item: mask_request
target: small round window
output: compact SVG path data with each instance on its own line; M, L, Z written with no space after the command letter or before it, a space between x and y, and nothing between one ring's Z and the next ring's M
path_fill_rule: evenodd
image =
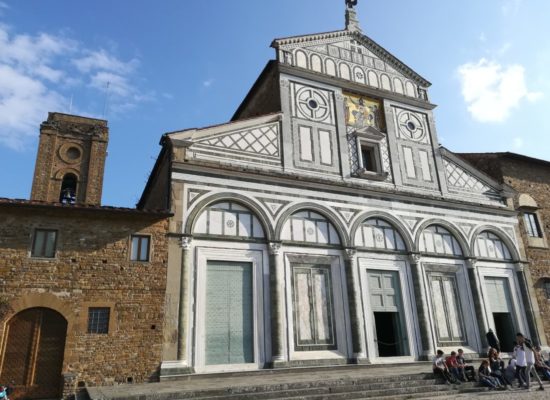
M312 99L311 98L308 102L308 106L313 110L317 109L319 106L319 105L316 100Z
M416 128L416 124L414 122L410 121L407 124L407 128L412 131L414 131Z
M76 147L71 147L67 149L66 154L66 155L68 159L73 161L79 159L81 155L81 151Z

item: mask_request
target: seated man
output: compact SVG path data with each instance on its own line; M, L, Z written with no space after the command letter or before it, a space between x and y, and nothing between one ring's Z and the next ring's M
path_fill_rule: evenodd
M444 379L445 383L450 384L456 382L456 380L449 372L446 365L444 357L444 352L441 350L437 350L437 354L433 361L433 372L435 376Z
M445 363L449 371L456 380L463 380L459 370L459 366L456 357L457 355L455 351L452 351L450 356L446 358Z
M474 381L476 380L475 375L475 368L471 365L467 365L466 361L464 357L464 353L463 349L458 349L458 353L456 357L459 372L462 376L462 380Z

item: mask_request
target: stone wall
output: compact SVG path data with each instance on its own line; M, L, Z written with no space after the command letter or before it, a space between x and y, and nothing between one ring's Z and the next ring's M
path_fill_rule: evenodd
M547 245L550 237L550 162L546 162L512 154L492 153L487 154L461 154L460 156L501 182L509 185L519 193L515 199L515 207L519 206L517 201L520 194L527 194L535 200L538 206L537 215L540 225L546 238L546 242L544 247L530 245L523 219L520 214L519 224L521 235L529 265L529 269L540 312L540 318L544 326L547 341L550 341L550 300L544 286L546 280L550 280L550 249Z
M162 351L167 252L167 221L164 215L134 211L117 211L104 208L86 209L72 206L56 207L35 205L19 206L0 204L0 296L10 307L0 324L0 340L4 341L6 322L18 312L28 308L39 307L52 308L64 316L68 325L62 372L64 376L74 375L69 382L65 379L64 386L105 385L129 382L145 382L157 380ZM51 259L37 259L29 257L34 228L58 229L56 258ZM109 334L87 334L88 310L90 306L111 307ZM130 234L139 233L151 236L151 262L130 262Z
M546 238L550 238L550 162L546 165L513 159L507 159L502 164L502 171L505 182L521 193L529 194L537 203L539 207L537 214L541 229L545 231ZM544 286L545 280L550 279L550 248L530 246L524 224L523 218L520 218L520 228L525 246L535 291L547 339L550 340L550 300Z

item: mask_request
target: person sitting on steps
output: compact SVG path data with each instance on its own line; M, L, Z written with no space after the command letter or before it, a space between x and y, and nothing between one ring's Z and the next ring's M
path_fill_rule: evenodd
M456 380L463 380L463 377L461 373L460 374L459 366L457 361L456 356L457 355L455 351L452 351L450 356L447 357L445 361L447 368L452 375Z
M436 378L441 378L448 384L456 383L456 379L450 374L446 365L444 357L444 352L441 350L437 350L437 354L433 361L433 372Z
M462 377L462 380L475 381L476 379L475 374L475 370L474 366L470 365L467 365L466 361L464 357L464 353L463 349L458 349L458 353L456 357L457 362L459 371Z
M491 376L491 369L489 365L489 360L483 359L478 370L478 374L480 383L490 389L504 389L504 386L502 386L497 378Z

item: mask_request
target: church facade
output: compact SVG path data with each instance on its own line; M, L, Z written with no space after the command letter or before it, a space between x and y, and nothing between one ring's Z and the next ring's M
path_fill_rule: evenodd
M519 238L517 214L509 204L514 192L439 146L428 90L430 83L361 32L353 2L347 2L345 30L274 40L276 59L269 62L229 123L165 134L161 141L162 149L138 207L171 209L163 362L160 376L280 367L358 363L393 363L425 359L441 348L447 352L460 347L470 354L486 351L485 333L492 328L500 337L505 351L510 351L517 330L546 345L535 303L531 301L529 272Z

